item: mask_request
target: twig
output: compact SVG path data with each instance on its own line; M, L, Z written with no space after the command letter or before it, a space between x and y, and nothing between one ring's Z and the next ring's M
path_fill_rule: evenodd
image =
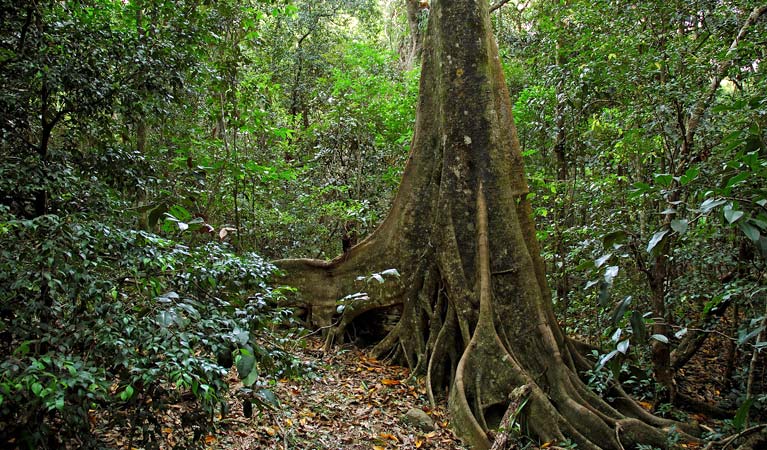
M489 12L491 13L503 6L511 0L501 0L496 3L490 6L490 8Z
M288 450L288 441L287 434L284 428L280 423L280 422L276 416L270 411L269 410L269 414L272 419L279 429L281 435L283 439L283 448L284 450Z
M708 450L712 449L716 445L722 445L722 450L724 450L736 440L740 438L760 430L764 428L767 428L767 424L760 424L744 430L731 436L717 441L713 441L709 442L703 450Z

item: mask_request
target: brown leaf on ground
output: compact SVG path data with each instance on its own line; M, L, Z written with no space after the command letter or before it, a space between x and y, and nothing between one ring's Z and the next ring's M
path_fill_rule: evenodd
M279 406L269 411L254 411L251 418L244 417L242 402L235 393L241 385L234 369L225 378L232 388L228 401L228 414L214 418L215 431L198 438L205 449L304 449L309 450L332 449L368 450L375 449L429 449L452 450L465 449L449 429L445 405L430 408L423 382L410 380L408 368L389 365L368 356L358 349L351 347L336 348L331 352L323 352L323 342L319 339L310 339L298 357L315 367L314 376L298 380L278 379L268 385L279 400ZM159 447L170 449L179 442L189 442L195 430L182 427L181 414L194 409L192 404L178 403L167 407L158 419L163 440ZM425 433L402 422L401 418L411 408L423 409L439 423L440 428L432 432ZM129 448L128 432L124 429L105 429L105 421L99 422L98 414L94 414L94 428L103 441L116 448Z

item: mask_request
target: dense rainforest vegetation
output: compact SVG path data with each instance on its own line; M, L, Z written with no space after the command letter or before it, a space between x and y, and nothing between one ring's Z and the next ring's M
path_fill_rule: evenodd
M226 374L233 363L242 381L238 396L258 409L276 402L270 381L309 375L313 369L294 356L308 327L320 325L271 261L292 257L328 259L349 253L387 217L409 158L416 117L421 69L431 12L441 5L412 0L0 1L0 444L20 448L99 447L92 420L127 421L147 448L155 441L154 414L183 397L192 397L200 410L187 420L202 428L225 409ZM610 398L617 383L660 416L688 422L692 411L723 420L702 438L715 441L767 421L764 351L767 335L767 5L749 1L498 1L487 5L523 155L538 243L559 327L592 362L581 374L593 391ZM392 263L386 270L358 273L360 285L335 299L330 311L336 324L366 292L392 290L410 275ZM387 336L386 324L364 331L365 322L382 318L368 313L333 338L371 346ZM420 369L405 352L392 355ZM717 395L699 396L701 385ZM421 107L419 121L434 112ZM185 445L198 445L198 432Z

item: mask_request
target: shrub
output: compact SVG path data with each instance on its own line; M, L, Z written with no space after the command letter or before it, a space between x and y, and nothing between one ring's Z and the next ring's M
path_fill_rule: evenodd
M186 395L197 407L195 427L205 426L223 404L228 387L224 378L235 354L244 383L250 388L260 376L292 376L301 372L301 366L285 349L286 340L277 336L277 326L293 321L289 314L277 307L283 292L266 284L275 267L253 253L237 255L223 243L210 243L194 249L150 233L113 228L85 217L47 215L30 220L19 220L6 210L0 218L0 352L0 442L35 448L58 447L64 444L95 445L91 429L94 416L106 418L115 426L130 416L130 429L148 446L161 431L154 424L156 411Z

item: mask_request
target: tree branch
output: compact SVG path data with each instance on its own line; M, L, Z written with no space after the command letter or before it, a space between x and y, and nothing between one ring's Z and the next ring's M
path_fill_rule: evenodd
M698 100L687 122L687 128L685 134L685 142L692 143L696 132L704 113L715 95L718 88L725 75L735 62L734 54L738 46L748 30L761 16L767 12L767 5L763 5L754 8L746 20L741 27L726 53L724 61L720 63L705 95ZM686 163L691 157L691 155L683 155L683 160L680 164Z
M489 12L491 13L500 8L509 2L511 0L500 0L494 4L490 6Z

